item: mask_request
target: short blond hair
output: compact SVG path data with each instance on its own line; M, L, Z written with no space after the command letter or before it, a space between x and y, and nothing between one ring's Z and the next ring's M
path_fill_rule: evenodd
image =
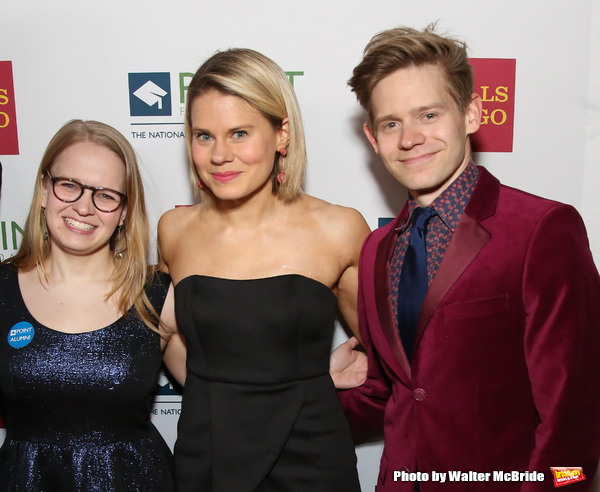
M300 193L305 174L306 164L306 154L305 139L300 110L294 91L286 74L274 61L262 54L253 50L236 48L216 53L204 62L196 72L188 87L187 94L185 126L190 168L190 175L195 194L205 203L210 204L213 198L212 193L206 187L202 189L198 186L199 176L192 159L191 148L192 132L191 107L195 99L211 90L239 97L261 113L277 130L281 127L284 119L288 117L289 143L285 160L285 180L280 185L276 180L280 156L276 152L272 175L274 194L283 201L292 201Z
M441 68L444 74L448 91L460 111L464 113L470 102L474 87L473 71L468 58L466 44L453 38L441 36L435 32L436 24L431 24L422 31L407 27L394 28L376 34L365 47L363 59L355 68L348 83L366 113L367 122L372 129L373 118L371 100L373 90L381 80L399 69L432 65Z

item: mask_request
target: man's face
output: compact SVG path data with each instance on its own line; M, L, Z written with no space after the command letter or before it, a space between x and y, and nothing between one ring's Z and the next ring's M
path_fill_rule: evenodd
M463 171L470 159L470 148L468 136L479 129L481 113L481 98L474 94L465 114L460 111L448 91L442 70L434 65L399 69L381 80L373 89L371 101L372 109L372 128L365 124L364 131L375 151L382 159L385 166L395 179L407 188L420 206L427 206L449 186Z

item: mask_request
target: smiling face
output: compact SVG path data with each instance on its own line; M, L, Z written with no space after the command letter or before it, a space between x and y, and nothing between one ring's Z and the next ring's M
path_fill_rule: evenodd
M457 178L469 162L470 154L469 135L477 131L480 125L481 103L479 96L474 95L465 112L460 111L448 91L442 70L433 64L397 70L380 81L373 90L371 99L373 127L364 124L364 131L377 154L381 157L385 166L395 179L407 188L420 206L427 206Z
M276 152L287 145L287 119L278 130L258 111L239 97L211 90L193 100L191 107L191 149L192 159L203 184L212 191L217 201L222 200L242 201L257 195L272 195L272 174Z
M104 249L108 252L111 238L117 226L123 223L126 212L126 206L121 206L112 212L101 212L94 207L91 190L86 190L78 200L72 203L66 203L58 199L53 193L51 180L45 177L42 198L52 251L55 247L70 254L81 255L91 254ZM56 157L49 170L53 177L71 178L85 185L108 188L125 193L125 165L115 153L103 146L92 142L81 142L68 147Z

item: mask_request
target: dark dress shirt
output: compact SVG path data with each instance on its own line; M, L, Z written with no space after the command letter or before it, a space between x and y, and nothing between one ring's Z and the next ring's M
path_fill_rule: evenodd
M476 165L471 160L465 169L454 182L433 201L430 206L434 207L437 214L430 219L427 229L426 239L428 281L430 285L437 271L454 232L475 187L479 177L479 171ZM418 207L417 202L409 196L408 206L409 210L409 219L403 227L397 229L398 237L390 262L391 290L391 295L394 318L397 322L397 311L398 289L403 260L407 249L410 233L410 226L413 211Z

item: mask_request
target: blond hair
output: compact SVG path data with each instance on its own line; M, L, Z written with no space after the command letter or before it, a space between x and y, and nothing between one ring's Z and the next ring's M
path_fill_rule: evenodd
M281 128L284 119L288 117L289 143L284 163L285 180L280 185L276 180L281 158L278 152L275 154L272 175L274 194L283 201L292 201L297 197L301 190L306 168L306 153L304 133L299 106L294 91L286 74L276 63L264 55L253 50L237 48L216 53L203 63L197 71L189 85L187 93L185 126L190 168L190 175L195 194L204 203L210 205L214 197L211 191L205 187L201 189L198 184L200 178L193 162L191 150L192 131L191 108L196 98L212 90L241 98L257 110L277 129Z
M32 204L24 227L22 243L17 253L7 261L17 268L28 271L38 267L47 279L47 272L45 262L50 252L50 243L45 236L46 227L42 204L44 180L52 165L59 154L67 148L77 143L90 142L100 145L114 152L123 161L125 172L127 213L120 235L116 229L110 240L110 250L121 255L120 259L115 259L112 287L105 299L107 299L118 293L117 304L120 311L124 316L133 305L143 322L156 331L155 325L158 317L151 305L144 291L144 287L153 271L148 268L149 258L149 227L145 204L144 191L135 153L127 139L119 132L109 125L95 121L72 120L63 126L50 141L43 156L37 173Z
M348 83L366 113L367 123L372 127L373 116L371 102L372 91L381 80L399 69L432 65L441 68L444 74L448 91L460 111L465 112L470 102L474 87L473 71L468 58L466 44L453 38L441 36L435 32L436 24L431 24L422 31L406 27L393 28L376 34L365 47L363 59L355 68Z

